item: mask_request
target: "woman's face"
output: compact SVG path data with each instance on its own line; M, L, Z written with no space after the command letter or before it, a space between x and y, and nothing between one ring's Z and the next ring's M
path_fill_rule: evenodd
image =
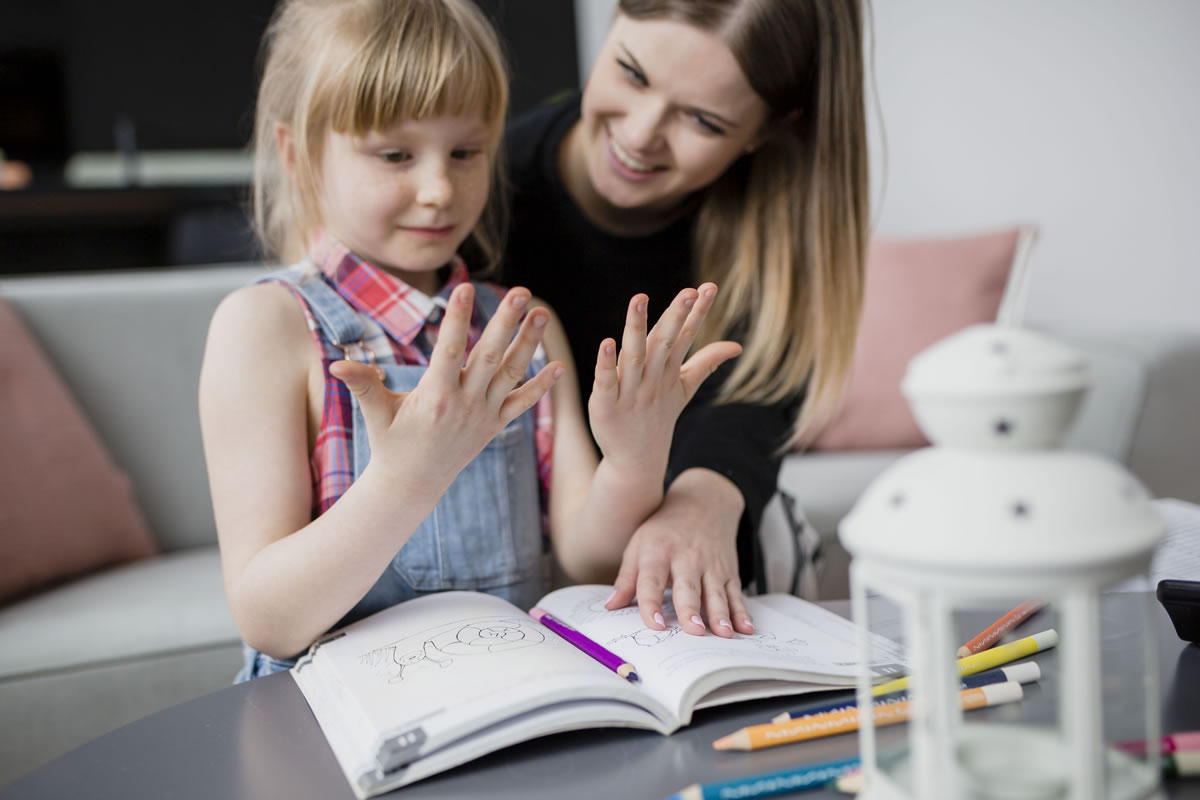
M729 48L713 34L671 19L635 20L618 13L590 76L582 98L582 122L575 133L591 187L602 202L623 210L670 211L690 194L712 182L759 140L768 112L766 104L751 88Z

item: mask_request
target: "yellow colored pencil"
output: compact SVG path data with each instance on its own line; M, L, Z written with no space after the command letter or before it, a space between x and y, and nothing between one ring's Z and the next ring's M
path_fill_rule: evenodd
M754 750L857 730L859 726L859 709L855 707L819 714L779 723L771 723L749 726L714 741L713 748L717 750ZM1022 685L1014 681L960 690L959 695L963 710L968 710L1017 701L1023 696ZM874 725L880 727L905 721L909 718L911 701L906 700L895 703L873 706Z
M958 673L960 677L991 669L1054 647L1058 642L1058 635L1055 629L1050 629L1007 643L957 660ZM879 695L907 688L909 679L905 677L874 686L872 690L873 695Z

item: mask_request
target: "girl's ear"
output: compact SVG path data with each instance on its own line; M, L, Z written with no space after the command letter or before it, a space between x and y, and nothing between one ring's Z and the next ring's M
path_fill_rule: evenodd
M275 124L275 137L278 156L281 164L289 175L294 175L295 165L295 149L291 126L285 123L280 122Z

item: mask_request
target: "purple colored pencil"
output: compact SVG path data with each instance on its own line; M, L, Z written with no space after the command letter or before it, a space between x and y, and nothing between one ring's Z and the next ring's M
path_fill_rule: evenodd
M573 645L623 678L637 682L638 677L634 667L621 658L539 607L534 607L529 612L530 616L541 623Z

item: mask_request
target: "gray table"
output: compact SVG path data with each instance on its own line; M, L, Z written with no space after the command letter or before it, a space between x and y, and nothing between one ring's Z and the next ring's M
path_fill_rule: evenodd
M273 798L334 800L354 797L304 700L289 675L281 674L238 685L162 711L107 734L53 761L0 791L0 800L34 800L38 798L175 798L182 800ZM629 730L579 731L517 745L392 793L407 798L487 797L492 798L663 798L693 782L710 781L856 754L856 736L846 735L748 753L713 751L711 741L745 725L763 722L791 703L778 699L698 712L691 726L669 737ZM1180 642L1162 608L1157 608L1164 732L1200 729L1200 647ZM1027 687L1026 699L1018 705L978 711L971 714L1017 713L1032 720L1054 707L1056 654L1053 649L1037 657L1045 672L1041 683ZM1169 798L1200 798L1200 780L1169 782L1166 787ZM830 789L804 793L804 798L844 798ZM1106 654L1123 655L1120 641L1105 639ZM846 614L847 603L829 603L831 609Z

